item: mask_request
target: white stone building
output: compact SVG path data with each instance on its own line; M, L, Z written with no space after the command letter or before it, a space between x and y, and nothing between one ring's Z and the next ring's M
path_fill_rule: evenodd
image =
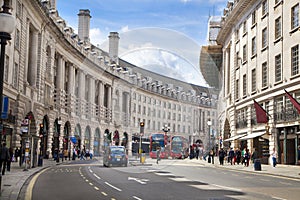
M253 148L258 149L263 162L268 163L269 154L275 148L278 153L278 159L280 163L287 164L296 164L298 160L298 155L297 148L300 144L299 133L299 114L285 93L284 88L295 98L299 101L300 97L299 44L300 39L299 12L299 0L253 0L243 1L236 0L229 1L223 13L221 28L217 38L218 44L223 45L223 86L219 101L224 109L220 113L220 119L222 119L222 133L225 141L224 145L243 148L248 147L251 152ZM257 124L255 110L253 106L254 99L269 113L269 120L268 124Z
M147 71L118 58L118 33L114 32L109 34L110 45L109 52L105 52L90 43L89 34L89 23L91 18L89 10L80 10L78 15L79 19L78 34L74 33L73 28L66 26L66 22L59 15L59 11L56 10L56 0L42 1L37 0L31 1L17 0L12 3L12 13L16 18L17 24L11 40L7 46L4 82L4 96L8 96L8 116L3 119L4 130L2 139L7 141L8 146L25 148L25 142L30 141L32 165L36 165L38 155L45 157L52 157L57 150L72 150L74 146L90 149L97 155L101 153L104 143L104 134L118 132L121 140L125 131L128 135L129 142L126 148L131 149L131 136L139 132L139 121L145 121L145 138L153 132L161 131L161 127L165 125L170 127L170 134L180 134L191 140L200 139L206 146L207 142L208 127L206 122L210 118L212 122L211 131L217 137L216 104L217 97L213 89L193 85Z

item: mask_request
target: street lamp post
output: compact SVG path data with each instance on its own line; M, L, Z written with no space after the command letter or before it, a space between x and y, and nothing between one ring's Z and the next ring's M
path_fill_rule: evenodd
M164 134L165 140L165 142L167 142L166 139L167 139L167 134L170 130L170 127L166 126L168 125L166 124L162 127L162 131L164 131L165 135ZM167 143L165 145L166 148Z
M58 137L57 152L57 158L56 162L59 163L59 159L60 153L59 145L60 141L59 143L60 137L60 130L62 122L60 117L57 121L57 127Z
M211 140L210 142L211 138L211 134L210 131L211 133L210 128L212 124L212 122L209 118L207 122L208 128L208 147L209 159L211 155L210 156L211 146Z
M1 46L0 65L0 116L2 115L2 111L3 91L3 77L4 73L5 55L5 47L7 43L8 40L11 40L11 33L14 31L15 27L15 17L11 15L10 11L9 13L10 7L10 0L4 0L3 7L2 5L2 9L0 12L0 35L1 43L0 41ZM1 195L2 175L0 172L0 195ZM0 135L0 148L2 148L2 132ZM1 121L1 129L2 127L2 119Z
M209 118L207 122L208 128L208 137L209 141L208 139L209 143L208 141L209 145L208 143L208 148L210 151L211 147L211 140L210 142L211 138L210 128L212 124L212 123L210 119Z

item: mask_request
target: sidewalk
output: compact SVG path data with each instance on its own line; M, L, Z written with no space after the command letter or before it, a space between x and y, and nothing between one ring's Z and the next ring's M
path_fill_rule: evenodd
M43 162L43 166L31 168L24 172L25 166L19 167L19 163L17 162L12 162L11 164L11 168L10 172L5 171L5 175L2 176L1 194L0 199L3 200L17 200L20 192L21 192L22 186L25 184L26 180L35 174L44 169L58 164L52 159L44 159ZM63 162L60 160L59 164L67 163L71 161L65 161Z
M277 164L275 168L272 167L272 165L261 164L261 171L255 171L254 169L254 165L253 163L249 164L249 167L245 167L245 166L241 164L237 165L232 165L229 163L224 163L224 165L223 166L219 164L219 160L215 156L214 163L214 164L206 162L208 161L194 159L190 160L187 157L186 162L198 163L205 166L222 168L230 170L235 170L242 171L250 173L265 174L282 177L288 178L299 179L300 182L300 166L291 165L287 165Z

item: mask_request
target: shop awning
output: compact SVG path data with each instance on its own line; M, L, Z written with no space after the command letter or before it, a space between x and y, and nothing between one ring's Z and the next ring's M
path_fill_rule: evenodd
M265 134L267 132L264 131L262 132L255 132L247 135L239 139L242 140L246 140L261 136Z
M236 135L227 139L224 140L224 142L229 141L237 140L238 139L246 135L247 134L239 134L241 135Z

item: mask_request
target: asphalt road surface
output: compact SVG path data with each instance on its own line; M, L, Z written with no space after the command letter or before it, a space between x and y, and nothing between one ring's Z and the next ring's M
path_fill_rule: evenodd
M244 173L223 169L206 167L192 164L181 160L163 160L159 165L145 166L116 167L110 168L103 167L101 161L93 162L88 162L84 161L66 165L59 165L43 171L35 176L30 182L26 190L26 194L25 199L40 200L69 200L85 199L89 200L98 199L113 199L120 200L135 199L139 200L166 199L178 200L185 199L282 199L299 199L300 191L300 181L291 179L285 179L269 176Z

